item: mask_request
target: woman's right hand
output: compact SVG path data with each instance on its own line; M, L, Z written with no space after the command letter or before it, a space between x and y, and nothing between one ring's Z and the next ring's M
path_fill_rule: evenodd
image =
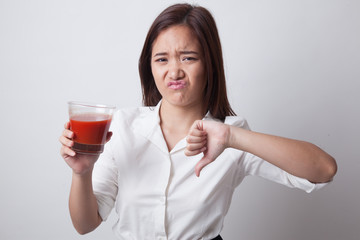
M61 156L62 156L65 161L72 169L74 174L81 175L85 175L83 174L87 173L92 170L95 163L99 157L99 155L93 155L77 153L73 150L70 148L72 147L74 143L72 139L74 135L74 134L70 129L70 122L67 122L64 127L65 128L62 134L59 139L59 140L62 145L60 151ZM110 135L109 138L111 137Z

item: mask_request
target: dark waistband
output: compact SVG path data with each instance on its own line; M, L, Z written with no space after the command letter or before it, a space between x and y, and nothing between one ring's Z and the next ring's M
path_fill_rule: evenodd
M221 236L219 235L215 238L211 240L223 240Z

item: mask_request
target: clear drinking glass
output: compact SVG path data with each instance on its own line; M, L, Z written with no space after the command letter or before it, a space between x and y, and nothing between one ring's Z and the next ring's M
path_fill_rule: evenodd
M104 146L106 140L106 136L109 129L111 123L112 117L115 107L113 106L98 104L94 104L83 102L79 102L69 101L68 106L70 122L70 130L74 132L74 136L73 138L74 144L72 148L75 151L79 153L90 154L99 154L103 152Z

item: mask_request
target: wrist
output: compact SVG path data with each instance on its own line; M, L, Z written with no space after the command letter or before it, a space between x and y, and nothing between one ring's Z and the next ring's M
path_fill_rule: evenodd
M234 148L234 140L235 142L234 135L234 126L229 125L229 129L228 132L229 130L228 136L227 147L232 148Z
M229 129L229 138L228 147L233 148L240 150L244 150L244 144L245 144L244 140L245 140L247 136L246 137L247 130L244 129L239 127L234 126L230 126Z
M81 179L85 179L93 177L92 176L93 166L90 167L86 169L82 169L81 171L76 171L78 170L73 169L72 173L73 177Z
M234 148L235 146L235 144L234 144L236 140L235 139L235 132L236 130L234 126L228 125L228 135L226 145L227 148Z

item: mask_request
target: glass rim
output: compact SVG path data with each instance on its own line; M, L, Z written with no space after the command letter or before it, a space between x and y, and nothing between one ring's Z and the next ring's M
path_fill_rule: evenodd
M100 108L115 109L116 107L117 106L107 104L103 104L87 102L79 101L68 101L68 105L70 106L71 105L76 105L86 107Z

